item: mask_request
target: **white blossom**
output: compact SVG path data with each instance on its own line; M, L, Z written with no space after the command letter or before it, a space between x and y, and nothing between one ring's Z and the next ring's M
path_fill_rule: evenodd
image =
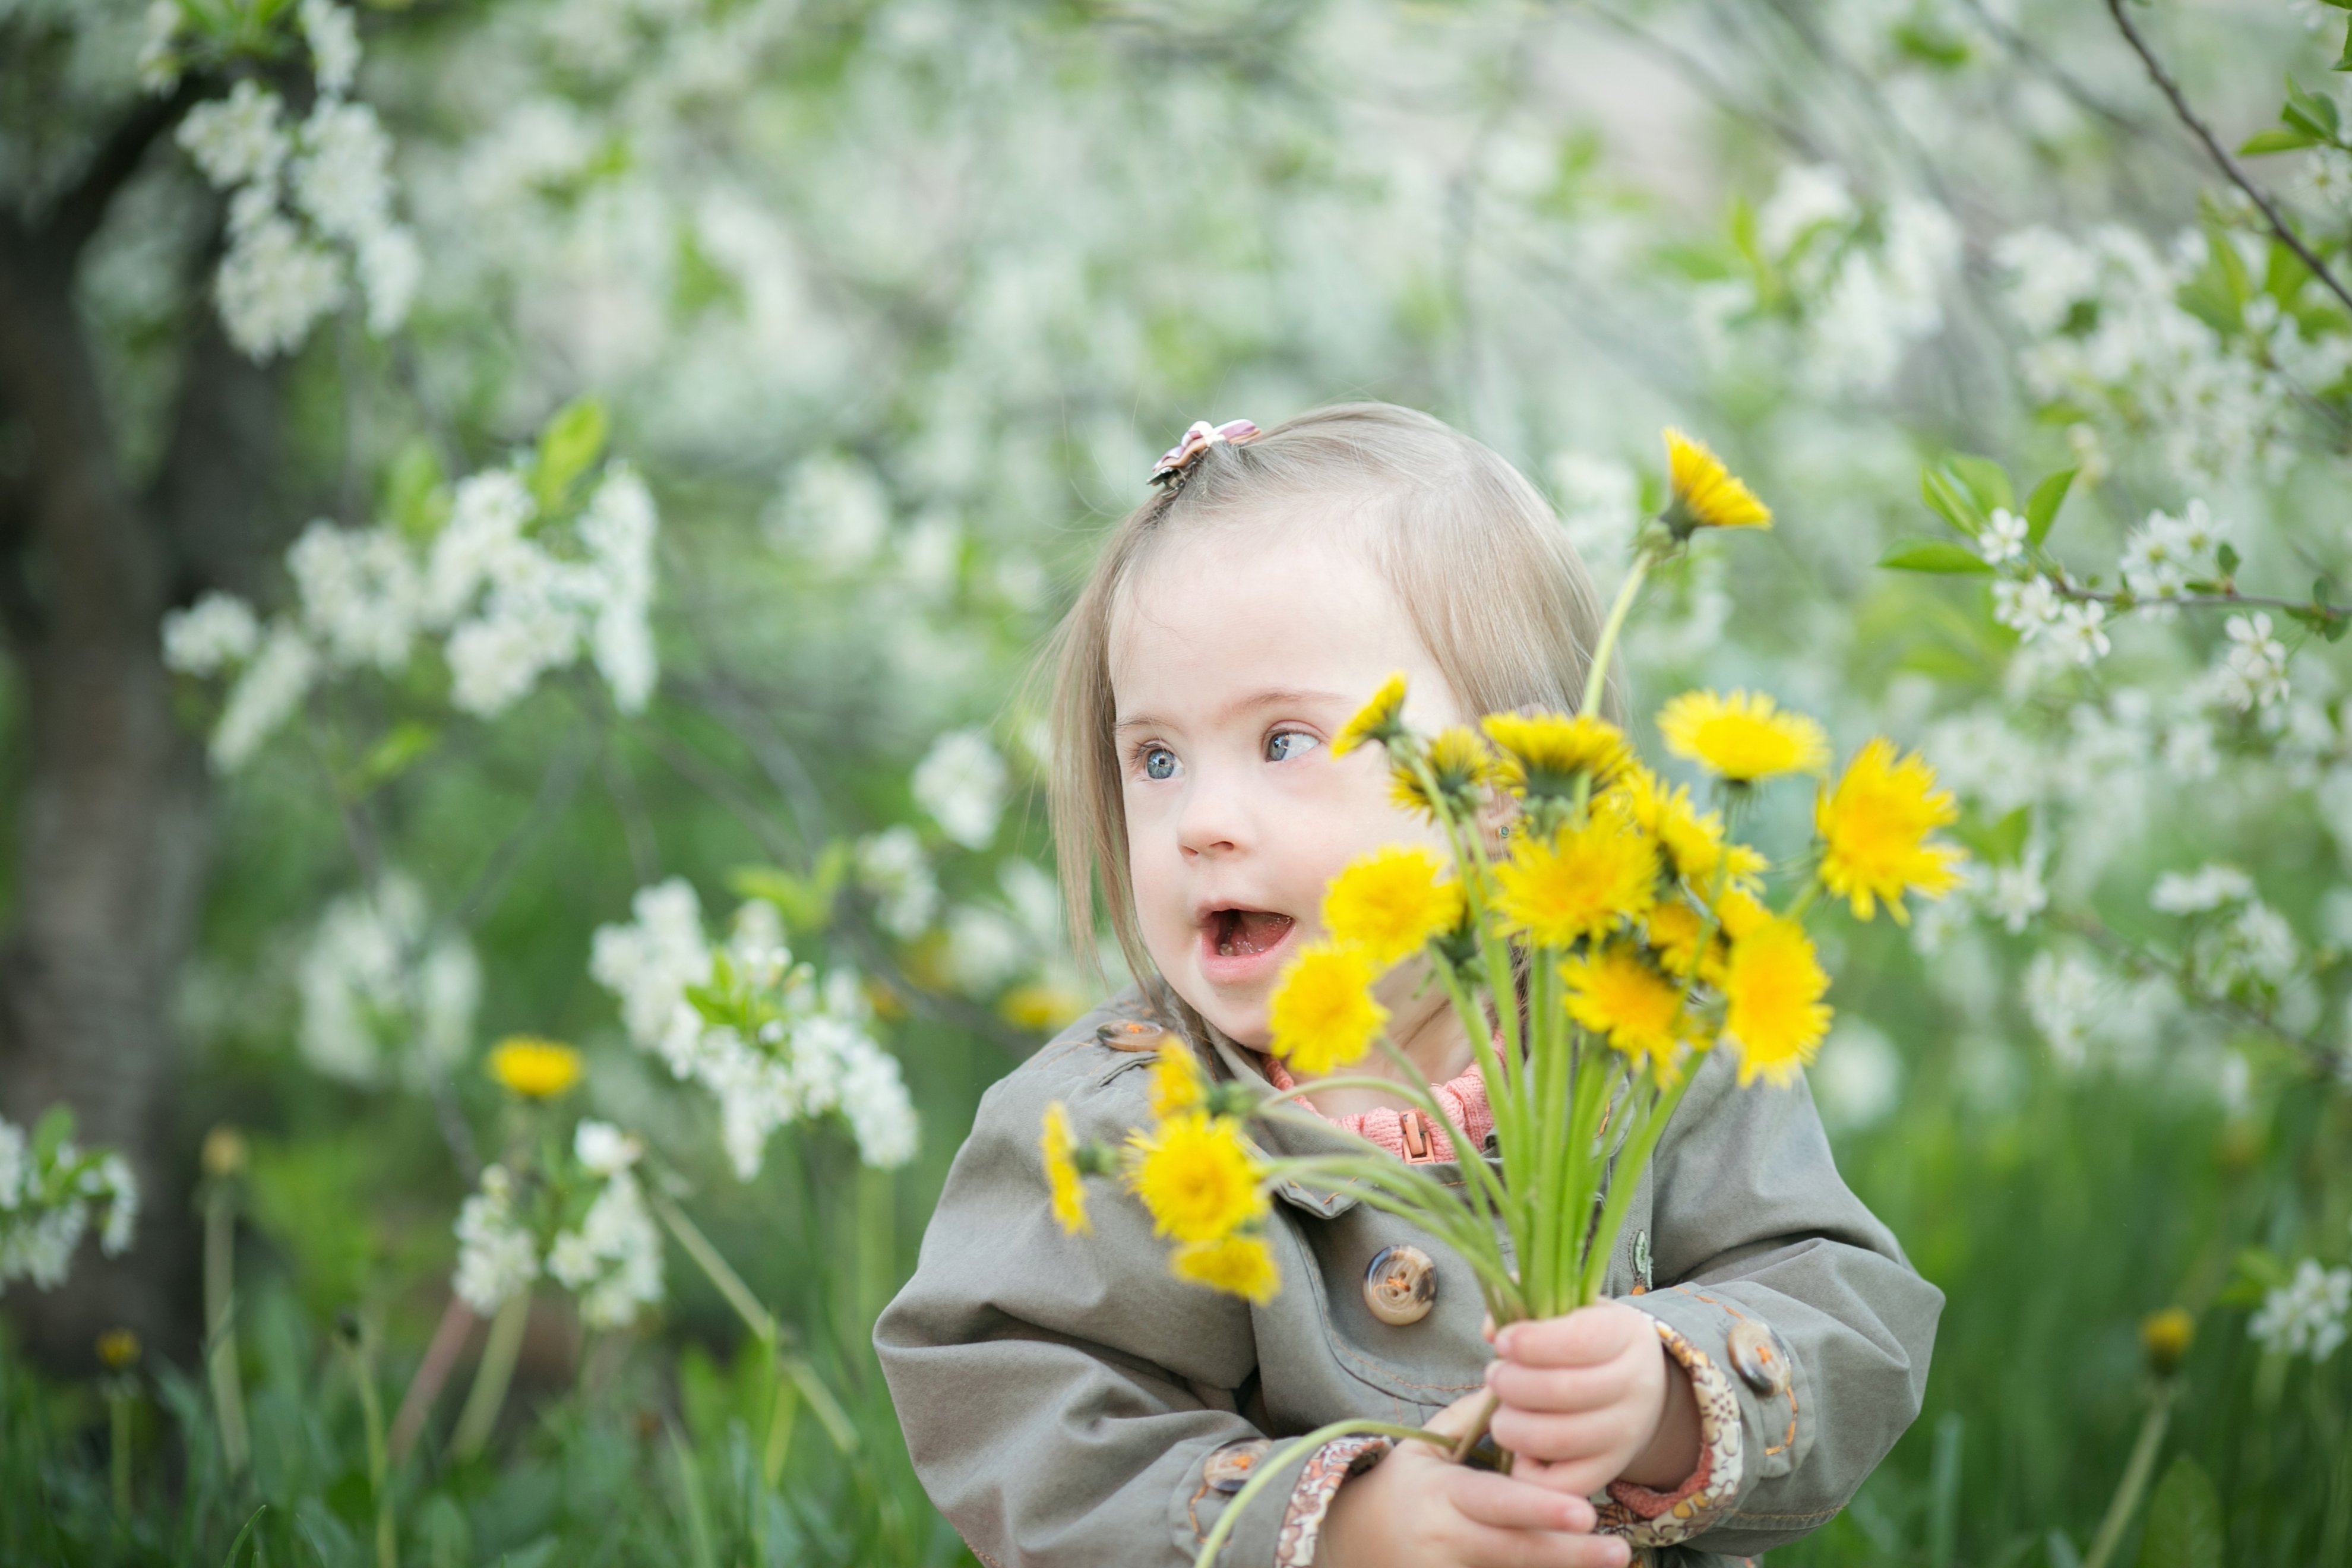
M2168 872L2159 877L2149 897L2150 906L2161 912L2183 915L2207 912L2253 896L2253 882L2243 871L2223 863L2209 863L2193 873Z
M193 676L210 677L251 658L261 643L261 627L253 611L244 601L229 594L215 591L205 594L193 606L166 615L162 630L163 659L168 668Z
M327 1075L363 1085L394 1079L413 1082L463 1058L470 1045L480 985L479 963L463 933L449 931L430 942L424 897L415 882L393 872L369 890L346 894L329 903L306 947L296 972L300 1013L297 1040L307 1062Z
M330 0L302 0L299 17L312 58L313 77L321 94L331 99L349 92L361 55L354 17L347 8Z
M2084 960L2073 952L2062 954L2046 949L2035 954L2024 973L2022 993L2029 1016L2058 1058L2068 1066L2081 1065L2099 999L2101 975Z
M231 689L209 745L214 766L224 773L236 772L299 707L317 676L318 653L298 629L281 624L271 630L255 658Z
M654 591L653 549L658 523L652 497L643 480L627 465L614 464L598 488L581 519L578 531L598 574L600 592L590 642L593 658L613 692L615 707L625 714L642 710L656 684L659 669L647 617Z
M392 184L389 167L391 142L373 108L364 103L321 99L300 130L301 153L292 165L291 189L297 204L326 237L355 243L389 223Z
M367 300L367 324L371 334L382 338L397 330L404 322L421 281L423 267L422 254L413 231L404 226L387 223L369 231L358 241L356 257L358 276Z
M215 294L226 331L238 349L259 362L297 348L318 319L341 305L346 290L345 266L332 252L304 238L292 222L274 214L248 225L233 226L232 241L215 279Z
M390 529L344 530L320 519L312 523L288 552L287 563L296 587L305 624L329 658L343 666L369 665L389 675L404 668L423 607L422 579L406 542Z
M8 1121L0 1119L0 1290L12 1279L27 1279L39 1289L53 1289L68 1278L75 1254L90 1226L94 1206L102 1205L99 1247L107 1257L121 1257L132 1243L140 1204L139 1187L126 1161L113 1150L81 1150L69 1137L37 1141Z
M2042 875L2046 852L2038 846L2031 847L2015 861L1995 866L1980 900L1987 912L1998 919L2011 934L2020 934L2048 904L2049 893Z
M237 81L226 98L203 102L187 110L175 137L216 189L273 181L291 151L291 142L282 124L283 100L249 77Z
M536 1240L513 1212L513 1179L502 1165L491 1164L482 1171L478 1190L465 1200L454 1226L460 1251L451 1288L475 1312L487 1316L494 1313L509 1299L528 1289L541 1275L541 1266Z
M2053 646L2079 663L2088 665L2109 653L2112 643L2103 628L2106 614L2105 605L2095 602L2072 602L2063 606L2053 637Z
M631 924L601 926L593 935L590 973L594 981L620 997L624 1024L635 1044L661 1054L675 1075L684 1079L693 1070L701 1032L699 1017L685 1000L687 987L708 982L711 967L710 952L703 933L699 903L690 884L677 878L639 890L633 900Z
M2022 558L2028 542L2029 526L2025 519L2006 509L1995 509L1978 542L1979 553L1988 563L1997 566Z
M914 772L911 783L915 800L953 839L970 848L982 850L992 841L1002 812L1008 778L1005 764L982 731L969 728L940 735Z
M519 474L502 468L468 476L456 486L449 518L435 540L427 570L426 611L436 625L447 626L467 610L478 589L508 554L521 542L521 530L536 514L536 502Z
M2209 689L2214 698L2242 712L2275 707L2285 700L2289 692L2286 648L2273 634L2273 624L2267 613L2232 614L2226 621L2227 645L2210 675Z
M166 94L177 86L182 73L182 64L175 50L183 13L179 0L152 0L142 16L141 41L135 67L141 88L152 94Z
M939 904L939 889L916 833L901 824L858 842L857 867L861 882L877 899L877 916L885 930L902 940L911 941L929 928Z
M1996 620L2018 631L2022 640L2030 644L2041 633L2058 624L2064 604L2053 580L2042 574L2024 579L2002 579L1992 584Z
M2347 1314L2352 1314L2352 1268L2326 1268L2315 1258L2304 1258L2289 1284L2271 1289L2248 1324L2251 1335L2271 1352L2288 1356L2307 1356L2315 1363L2326 1361L2347 1338Z

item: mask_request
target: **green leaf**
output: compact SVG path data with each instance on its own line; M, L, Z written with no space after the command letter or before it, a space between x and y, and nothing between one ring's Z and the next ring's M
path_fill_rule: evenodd
M1984 512L1998 509L2014 510L2015 503L2010 479L2000 465L1990 458L1969 454L1954 454L1946 459L1946 466L1975 497Z
M413 542L423 543L436 535L447 519L450 501L444 470L436 450L420 437L404 445L385 470L381 505L383 513L396 531Z
M2216 561L2225 577L2233 575L2241 563L2241 557L2232 545L2223 542L2217 547Z
M1973 550L1949 540L1920 540L1899 542L1878 559L1876 565L1887 569L1942 574L1990 574L1993 568Z
M2282 1260L2263 1248L2251 1247L2241 1250L2234 1260L2231 1277L2216 1300L2224 1305L2257 1306L2269 1291L2287 1284L2292 1274Z
M2307 130L2320 140L2333 142L2337 139L2340 128L2338 110L2331 98L2304 89L2290 75L2286 79L2287 101L2281 109L2281 119L2289 125Z
M606 441L608 420L602 400L586 395L566 405L550 419L541 437L530 483L542 515L558 510L572 485L600 456Z
M2330 68L2336 72L2352 71L2352 28L2348 28L2345 44L2338 59Z
M737 868L729 878L730 887L740 899L762 899L775 905L789 928L796 932L820 931L829 922L836 896L844 883L854 851L847 840L835 840L824 847L810 874L803 875L772 866L749 866Z
M441 733L436 726L415 719L399 722L377 741L345 782L351 799L362 799L401 775L436 746Z
M2184 1453L2174 1459L2149 1500L2137 1568L2222 1568L2224 1545L2221 1505L2212 1482L2196 1461Z
M2289 126L2284 126L2257 132L2236 150L2242 156L2252 156L2305 149L2322 143L2323 139L2305 130Z
M2039 546L2044 541L2079 469L2068 468L2047 476L2037 484L2028 499L2024 514L2028 524L2028 539L2032 545Z
M68 1105L58 1104L52 1107L40 1117L34 1129L32 1163L37 1165L47 1163L55 1157L58 1150L71 1139L76 1123L73 1110Z
M1969 489L1942 469L1933 467L1922 469L1922 496L1927 504L1959 531L1972 538L1979 534L1989 521Z

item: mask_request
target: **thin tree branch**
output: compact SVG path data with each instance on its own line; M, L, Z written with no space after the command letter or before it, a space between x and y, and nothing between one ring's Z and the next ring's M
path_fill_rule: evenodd
M2184 93L2126 13L2124 0L2106 0L2107 7L2117 26L2179 119L2200 144L2218 169L2255 205L2273 232L2347 309L2352 309L2352 293L2294 231L2273 199L2245 174L2186 100Z

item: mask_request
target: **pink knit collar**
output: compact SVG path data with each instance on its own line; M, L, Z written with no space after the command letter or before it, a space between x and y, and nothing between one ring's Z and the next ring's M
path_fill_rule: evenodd
M1445 1128L1431 1127L1425 1115L1418 1110L1381 1108L1334 1117L1315 1113L1339 1129L1360 1136L1408 1163L1450 1162L1455 1159L1451 1133L1464 1133L1473 1149L1482 1149L1495 1121L1484 1080L1475 1064L1454 1079L1434 1088L1433 1094L1450 1126ZM1278 1058L1267 1058L1267 1079L1277 1089L1289 1090L1297 1086ZM1296 1102L1310 1110L1315 1109L1302 1097Z

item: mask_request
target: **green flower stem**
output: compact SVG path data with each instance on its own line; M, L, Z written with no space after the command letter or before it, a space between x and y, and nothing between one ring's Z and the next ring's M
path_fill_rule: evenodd
M1612 606L1592 655L1580 711L1587 713L1595 712L1605 688L1609 667L1626 619L1646 575L1658 555L1653 549L1639 550Z
M1247 1481L1225 1506L1207 1534L1194 1560L1194 1568L1210 1568L1246 1506L1263 1492L1275 1476L1293 1459L1339 1437L1356 1435L1384 1436L1402 1441L1420 1441L1450 1450L1454 1439L1430 1431L1368 1419L1340 1421L1318 1428L1271 1452Z
M1478 1152L1473 1152L1478 1164L1485 1169L1493 1213L1489 1217L1508 1230L1517 1256L1525 1257L1528 1239L1508 1176L1515 1159L1524 1161L1525 1142L1516 1136L1517 1119L1513 1115L1507 1077L1494 1045L1483 1008L1477 1005L1475 996L1448 970L1444 978L1458 1015L1472 1030L1472 1042L1488 1097L1504 1170L1497 1175Z
M132 1398L127 1373L109 1381L106 1393L110 1430L110 1473L111 1499L118 1525L127 1531L131 1525L132 1499Z
M487 1444L500 1412L517 1360L529 1314L530 1292L527 1287L502 1302L492 1319L485 1347L467 1398L452 1437L451 1453L460 1460L478 1455Z
M354 1342L344 1342L343 1349L362 1411L371 1489L375 1505L375 1551L377 1568L399 1568L394 1495L389 1483L389 1458L383 1408L374 1376L373 1332L363 1327Z
M1471 1264L1487 1288L1517 1297L1494 1230L1482 1226L1447 1189L1379 1151L1365 1155L1323 1156L1273 1162L1271 1173L1277 1176L1339 1177L1357 1185L1360 1200L1418 1224L1441 1237Z
M2168 1423L2170 1409L2177 1393L2177 1383L2168 1379L2159 1384L2152 1397L2131 1455L2082 1568L2104 1568L2119 1545L2149 1483Z
M205 1197L204 1279L206 1334L205 1364L225 1467L232 1479L243 1473L249 1458L249 1440L234 1326L235 1205L229 1182L216 1178L209 1183Z
M1674 1083L1665 1087L1645 1114L1637 1121L1616 1164L1587 1258L1579 1297L1585 1303L1598 1300L1605 1279L1607 1267L1642 1173L1701 1065L1696 1054Z
M1377 1040L1382 1051L1400 1068L1412 1078L1397 1087L1432 1123L1433 1130L1452 1127L1425 1076L1402 1050L1384 1034ZM1487 1201L1490 1195L1501 1202L1499 1184L1479 1151L1469 1151L1466 1155L1457 1147L1455 1163L1465 1173L1465 1190L1475 1196L1475 1209L1481 1222L1491 1229L1496 1216ZM1456 1142L1458 1132L1448 1132L1449 1144Z
M1564 1310L1586 1304L1589 1299L1580 1287L1590 1253L1601 1246L1601 1238L1591 1234L1591 1221L1608 1164L1601 1148L1603 1125L1610 1112L1620 1079L1615 1054L1586 1040L1577 1053L1580 1067L1568 1138L1572 1152L1574 1180L1556 1217L1561 1231L1560 1261L1562 1271L1554 1289L1557 1310Z

